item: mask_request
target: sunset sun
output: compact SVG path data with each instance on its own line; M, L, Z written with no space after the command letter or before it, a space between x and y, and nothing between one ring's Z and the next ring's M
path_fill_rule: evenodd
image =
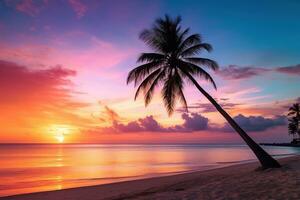
M63 135L59 135L55 137L57 140L57 142L62 143L64 142L65 137Z
M70 135L73 129L74 128L68 125L58 124L60 125L56 124L53 124L55 125L51 125L48 129L50 134L53 134L55 139L57 143L63 143L65 141L66 137L66 136Z

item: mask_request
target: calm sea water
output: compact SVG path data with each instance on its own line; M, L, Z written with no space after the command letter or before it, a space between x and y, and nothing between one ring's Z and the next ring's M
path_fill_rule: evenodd
M255 158L251 151L244 145L84 145L0 145L0 174L1 178L0 187L0 196L4 196L17 194L60 189L74 187L100 184L165 175L179 173L196 170L203 170L221 167L241 162L253 161ZM268 152L276 157L289 156L289 155L300 154L300 148L284 147L264 147Z

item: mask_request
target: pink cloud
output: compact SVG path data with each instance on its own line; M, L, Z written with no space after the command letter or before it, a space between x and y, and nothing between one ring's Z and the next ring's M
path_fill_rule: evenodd
M126 59L133 54L133 50L104 41L94 36L76 33L78 34L69 34L54 38L55 39L50 40L49 45L36 43L33 41L23 39L27 42L19 43L14 45L3 42L0 45L0 59L19 63L32 66L53 66L58 64L70 68L77 69L81 68L86 69L96 68L95 69L107 68L115 66ZM86 45L82 46L73 41L80 39Z
M84 4L79 0L69 0L69 3L72 8L76 14L78 18L79 18L83 17L86 13L88 9L86 5Z
M18 65L14 63L3 61L0 60L0 93L5 95L1 96L0 100L1 104L5 103L14 104L16 103L27 104L45 103L45 102L49 103L56 99L66 99L69 95L69 90L65 88L62 88L62 86L70 85L71 82L66 78L70 76L74 76L76 72L72 70L65 69L59 66L51 68L40 70L30 70L23 66Z
M25 0L21 1L18 5L17 3L16 9L21 12L23 12L29 15L34 16L37 14L38 14L39 10L38 7L37 7L33 4L32 0Z
M31 16L35 16L40 13L40 12L45 6L48 2L47 0L41 1L25 0L15 1L11 0L7 0L5 1L6 5L7 5L14 8L18 11L26 14Z

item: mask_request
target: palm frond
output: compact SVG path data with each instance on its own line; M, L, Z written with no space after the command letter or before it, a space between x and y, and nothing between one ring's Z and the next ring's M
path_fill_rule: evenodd
M169 75L169 76L164 83L163 89L162 90L162 94L163 100L165 107L166 108L169 115L173 112L175 105L175 98L176 98L174 90L175 84L174 85L174 80L170 74Z
M188 28L185 29L185 30L180 33L178 39L178 43L180 43L181 44L185 38L188 33L189 33L190 29Z
M145 42L149 47L155 51L160 52L164 52L165 47L164 46L165 40L164 42L163 38L159 36L164 34L163 33L159 34L158 31L156 31L145 29L140 33L139 38Z
M217 62L213 60L205 58L193 57L188 57L183 59L185 59L185 60L189 62L197 65L201 65L209 68L213 70L214 70L214 71L219 69L219 66Z
M143 53L138 57L137 62L154 62L161 61L166 57L162 54L156 53Z
M160 61L154 61L149 63L143 64L137 67L130 71L127 77L127 84L134 82L134 84L135 86L141 82L144 78L146 76L153 71L160 67L160 66L162 62Z
M163 101L169 115L173 115L172 114L174 111L177 97L179 97L181 102L183 103L185 108L187 108L186 100L185 99L182 91L183 89L183 81L177 70L173 68L173 69L170 70L167 78L164 83L163 90L162 88L162 93Z
M178 52L182 52L185 49L193 45L200 44L201 44L201 38L200 34L193 34L189 36L183 40L181 44L180 44L178 48Z
M199 53L203 50L206 50L208 52L212 51L212 46L210 44L206 43L199 43L201 44L197 44L187 48L183 50L180 54L180 56L184 57L189 56L197 55Z
M289 116L292 115L296 114L296 112L292 110L290 110L288 114Z
M145 102L145 106L149 105L150 101L151 102L153 95L155 87L158 86L159 82L159 81L163 79L165 75L165 70L162 70L156 77L151 84L151 85L147 91L144 96Z
M183 87L180 88L179 86L178 91L177 93L180 101L183 106L185 112L189 111L188 110L187 102L183 92Z
M135 94L134 100L136 100L139 95L141 91L145 91L143 92L145 93L151 85L157 76L161 71L160 67L159 69L156 70L146 77L142 82L137 89L136 93Z
M216 90L217 88L217 87L213 79L210 75L210 74L205 71L205 70L198 66L192 63L187 62L179 60L178 61L180 64L178 68L183 72L184 72L183 74L189 73L190 74L196 76L202 77L204 78L213 85Z

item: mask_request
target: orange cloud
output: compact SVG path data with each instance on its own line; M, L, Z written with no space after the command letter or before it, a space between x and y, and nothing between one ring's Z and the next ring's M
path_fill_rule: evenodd
M51 135L45 133L46 127L56 124L67 124L65 125L80 127L89 121L77 113L78 109L86 107L88 104L74 100L73 95L72 83L68 78L75 75L76 71L65 69L59 66L40 70L31 70L24 66L21 66L11 62L0 61L0 91L1 95L0 100L0 105L1 113L0 120L1 141L22 141L31 140L35 138L40 141L51 139Z

